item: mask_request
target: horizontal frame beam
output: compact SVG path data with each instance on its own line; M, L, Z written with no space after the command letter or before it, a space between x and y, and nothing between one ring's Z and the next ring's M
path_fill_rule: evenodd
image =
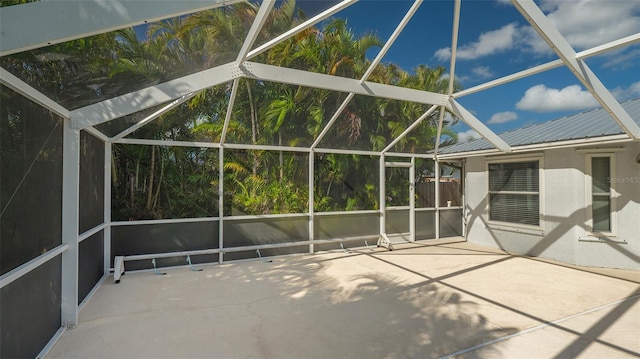
M564 64L560 58L525 70L490 81L484 83L480 85L472 87L468 89L462 90L453 94L453 98L458 98L507 83L539 73L554 69L563 66ZM576 59L584 59L614 50L626 46L639 42L640 42L640 33L621 38L605 44L597 46L593 48L582 51L576 54Z
M234 70L238 67L233 62L202 71L160 84L84 107L70 112L73 127L81 129L92 126L140 111L166 102L172 101L181 97L230 81L241 74Z
M0 288L4 287L16 280L47 262L53 258L61 254L68 249L68 244L62 244L29 261L14 269L0 276Z
M362 84L359 79L354 79L317 73L313 73L305 71L252 62L244 62L242 69L246 77L275 82L284 83L314 88L318 88L342 92L400 100L433 105L447 105L447 95L408 88L365 81Z

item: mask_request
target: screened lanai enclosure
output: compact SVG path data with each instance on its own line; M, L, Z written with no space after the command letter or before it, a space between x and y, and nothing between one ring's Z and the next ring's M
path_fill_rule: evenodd
M399 244L466 235L465 195L475 187L465 183L465 159L439 159L439 148L457 143L460 125L488 141L500 153L518 153L464 99L475 96L501 112L505 106L492 90L520 81L539 81L544 73L566 74L598 106L604 108L629 141L640 139L640 128L590 66L590 61L630 48L636 53L640 35L633 26L610 41L578 52L550 15L548 4L530 0L495 1L397 1L383 23L373 18L365 31L352 29L349 14L373 14L380 1L208 0L180 1L22 1L2 0L0 50L0 129L1 183L0 211L1 357L33 357L46 353L65 329L76 326L79 310L104 279L126 281L123 272L146 269L161 274L167 267L217 263L284 255L348 250L355 247L392 249ZM463 86L455 64L470 58L470 46L458 46L459 39L489 31L464 22L475 23L472 13L482 6L509 9L552 55L532 66L487 77L471 86ZM429 56L412 65L401 66L386 60L396 44L411 41L416 52L430 44L425 38L433 40L447 53L437 66Z

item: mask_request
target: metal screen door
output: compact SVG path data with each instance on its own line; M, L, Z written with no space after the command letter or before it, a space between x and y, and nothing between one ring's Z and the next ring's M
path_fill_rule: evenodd
M384 194L381 223L381 233L378 245L392 249L393 244L412 242L415 241L415 180L414 159L410 162L385 162L381 175L384 180L384 184L382 190Z

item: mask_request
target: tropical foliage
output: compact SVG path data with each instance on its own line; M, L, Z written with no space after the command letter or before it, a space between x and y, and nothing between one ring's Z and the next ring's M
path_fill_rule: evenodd
M370 156L315 153L315 173L308 173L308 154L292 151L242 150L224 149L224 169L220 168L220 150L213 148L118 145L114 146L112 169L113 220L215 216L219 213L219 172L224 171L224 215L308 212L308 176L314 176L315 211L378 209L378 159ZM232 61L241 47L259 7L253 3L240 3L148 25L144 36L134 29L126 29L1 58L0 65L70 109L77 108ZM205 90L132 133L129 137L183 141L220 142L259 145L276 145L286 147L308 147L314 143L346 97L345 93L241 78L226 133L224 123L232 86L228 83ZM252 61L345 77L360 79L371 64L366 54L384 43L372 34L357 35L351 31L346 20L333 19L302 32L257 56ZM428 105L364 96L355 96L316 147L378 151L386 147L428 109ZM378 64L367 80L382 83L444 93L448 84L445 69L421 65L409 72L393 64ZM283 0L271 13L257 39L258 45L293 27L305 18L293 0ZM392 147L394 152L425 152L435 146L439 110ZM112 136L139 121L152 110L96 126ZM443 142L456 142L455 132L445 125Z

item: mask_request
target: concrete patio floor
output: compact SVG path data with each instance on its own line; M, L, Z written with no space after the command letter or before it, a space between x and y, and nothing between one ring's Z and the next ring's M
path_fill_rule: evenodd
M640 358L640 272L573 267L548 261L516 256L469 244L458 238L398 245L393 252L377 248L274 258L271 262L259 260L200 266L203 271L195 272L187 268L166 269L167 275L162 276L149 272L127 273L117 285L108 277L81 311L78 327L65 332L46 358L436 358L446 356L467 358Z

